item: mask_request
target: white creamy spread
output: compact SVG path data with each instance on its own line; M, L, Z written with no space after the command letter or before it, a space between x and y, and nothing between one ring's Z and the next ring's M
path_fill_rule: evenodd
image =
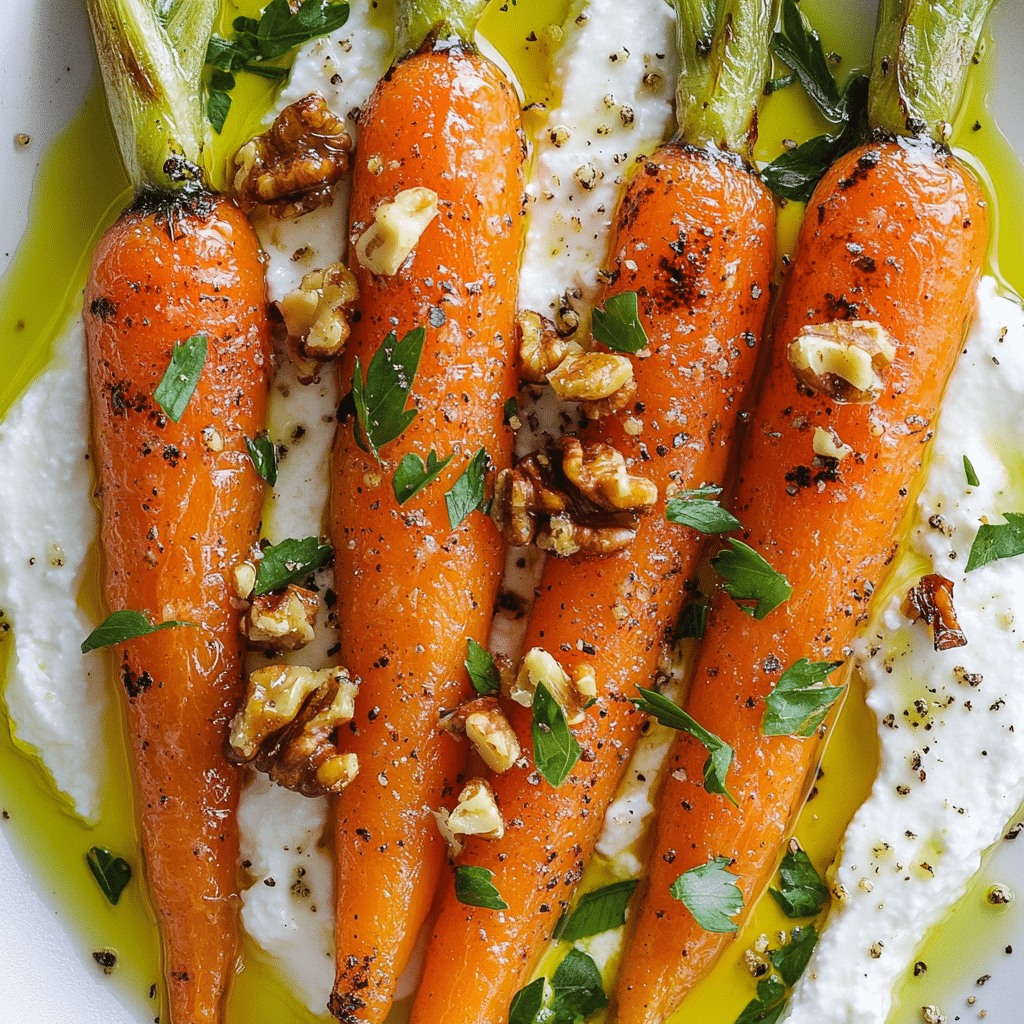
M1024 405L1024 315L1018 301L1000 297L990 277L979 288L977 314L945 399L910 546L930 562L929 570L954 581L953 603L968 645L936 652L925 624L911 622L900 612L898 598L877 612L859 647L857 662L868 683L868 703L880 723L881 764L871 795L855 816L845 836L835 879L846 895L834 902L829 921L807 970L796 987L786 1019L794 1024L874 1024L887 1018L894 984L904 975L923 936L964 892L987 847L996 841L1024 798L1024 557L1009 558L964 572L980 522L1000 523L1001 513L1024 510L1024 482L1019 473L1020 450L1007 424ZM974 466L980 484L968 486L963 456Z
M962 892L980 857L1024 796L1024 732L1009 729L1024 722L1024 656L1014 623L1024 623L1024 557L995 563L964 576L963 568L980 517L1024 509L1024 484L1005 424L1024 403L1024 328L1018 304L998 297L988 280L980 288L977 320L946 401L912 546L956 583L955 606L970 644L958 650L934 653L925 626L909 624L894 607L879 612L862 647L861 666L870 683L869 703L881 722L892 713L896 728L882 727L882 767L872 797L850 826L838 879L847 890L790 1005L790 1021L882 1021L892 987L921 935ZM0 603L15 629L15 656L4 692L19 741L36 747L60 789L87 820L97 812L107 691L101 655L82 656L77 647L91 627L76 604L81 574L98 529L87 452L88 408L82 327L75 323L56 346L53 364L21 397L0 427L0 494L17 495L17 503L0 501ZM627 169L665 136L671 121L675 64L671 7L660 0L619 4L609 0L576 0L553 60L553 86L560 99L535 137L528 232L521 278L520 306L549 316L568 291L586 319L607 250L609 228ZM244 793L239 817L245 866L254 883L243 893L243 925L312 1010L322 1013L333 978L332 864L319 843L326 827L326 801L305 799L254 776ZM331 367L313 385L300 385L286 358L274 383L270 435L286 448L264 530L273 541L321 533L328 494L326 473L338 396ZM362 105L392 56L390 35L360 3L343 30L304 47L276 109L318 89L338 114ZM333 205L294 221L257 224L269 257L270 297L279 299L309 271L343 257L348 186L342 185ZM652 723L607 819L598 850L619 878L638 874L637 843L653 809L648 788L672 736ZM321 615L317 644L289 658L314 667L328 663L333 634ZM601 967L614 956L622 939L618 930L585 943ZM962 460L968 454L982 483L966 488ZM958 680L956 666L983 679L975 686ZM885 953L874 959L868 949L881 940Z

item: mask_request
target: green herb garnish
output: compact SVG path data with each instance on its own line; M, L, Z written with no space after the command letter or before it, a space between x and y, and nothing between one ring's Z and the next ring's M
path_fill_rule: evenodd
M501 680L500 673L490 652L483 647L472 638L467 638L467 657L464 662L473 686L477 693L484 695L499 693L501 689Z
M1024 553L1024 514L1007 512L1002 514L1006 522L1002 524L982 524L973 542L966 567L967 572L993 561L1016 556Z
M708 752L708 757L703 767L704 787L710 792L726 796L735 806L737 802L727 788L726 777L734 756L733 748L705 729L673 701L656 691L636 685L642 699L631 698L640 709L653 716L663 725L689 734L702 743Z
M786 1008L785 987L776 975L760 980L757 986L757 997L748 1003L734 1024L775 1024L779 1019Z
M967 484L972 487L976 487L980 485L979 479L973 466L968 457L964 454L963 462Z
M592 331L594 338L613 351L622 353L635 354L648 346L649 340L639 318L637 292L623 292L609 298L602 309L594 308L592 316Z
M760 620L790 597L792 593L792 588L785 576L775 571L763 557L742 541L730 538L728 542L732 547L723 549L710 562L725 581L725 590L742 610Z
M670 889L671 895L685 905L700 926L706 931L718 933L728 933L737 931L738 927L730 918L743 909L743 895L735 883L736 875L724 870L731 862L729 858L717 857L705 864L686 871L675 880Z
M847 110L833 76L818 33L813 29L794 0L783 0L782 11L782 31L775 33L773 47L775 54L792 69L807 93L825 117L837 124L845 122Z
M265 431L253 439L245 438L246 447L251 460L259 476L263 479L272 487L276 485L278 473L278 465L277 448Z
M81 652L85 654L97 649L138 638L161 630L186 626L197 628L195 623L183 620L169 620L155 625L142 613L130 610L122 610L111 613L105 621L95 628L81 644Z
M551 980L553 995L551 1006L552 1015L548 1020L549 1024L577 1024L610 1004L603 991L600 973L594 961L588 953L574 947L560 963Z
M274 81L281 81L288 76L288 68L266 63L280 57L309 40L330 33L346 23L350 6L344 1L304 0L293 13L289 0L271 0L259 19L236 17L232 24L236 36L230 40L215 36L209 40L205 62L213 67L208 90L207 114L212 125L218 133L222 130L231 102L230 92L235 86L234 73L246 71Z
M666 508L666 519L670 522L688 526L704 534L715 534L726 533L743 526L730 512L721 508L719 501L714 498L721 493L721 487L710 485L696 489L679 492L667 501Z
M132 876L132 869L124 859L115 855L105 848L94 846L86 853L86 861L101 890L110 904L116 905Z
M462 904L494 910L506 910L508 906L492 882L493 872L481 866L460 865L455 868L455 896Z
M673 635L673 640L690 639L702 639L705 633L710 608L710 604L703 601L693 601L682 610Z
M539 977L516 993L511 1002L509 1010L508 1024L537 1024L538 1018L544 1007L546 987L547 983L545 977Z
M471 512L484 510L486 505L485 492L485 474L487 463L487 453L482 446L473 456L465 469L445 496L450 525L453 530L459 527Z
M258 566L256 583L253 593L257 596L280 588L303 579L332 558L334 549L328 544L321 544L316 536L303 539L287 539L274 546L265 549Z
M184 341L173 346L169 365L155 391L153 397L170 419L179 422L197 386L207 357L208 343L206 334L197 334Z
M406 409L421 356L425 338L425 328L418 327L406 334L401 341L397 341L395 332L389 333L370 361L364 378L361 362L356 358L352 389L352 396L356 414L355 439L361 450L370 452L380 463L379 448L399 437L417 416L417 408Z
M829 900L829 892L807 855L802 849L787 852L779 867L780 888L769 890L778 905L788 917L795 918L815 916Z
M426 466L420 457L413 453L406 454L395 471L392 482L396 499L399 505L403 505L435 479L454 457L454 452L439 462L436 451L432 449L428 454Z
M581 755L581 748L569 728L565 713L546 685L540 682L535 689L533 702L532 729L534 762L538 770L550 785L557 788L565 781Z
M786 669L765 701L766 708L762 724L763 735L786 735L809 737L818 729L829 710L843 691L842 687L818 686L843 662L811 662L804 657Z
M636 878L613 883L583 895L574 910L565 914L559 921L554 931L554 938L564 941L571 942L623 926L625 922L625 909L638 882Z
M791 930L789 942L777 950L772 950L769 955L772 963L786 985L794 985L804 971L818 940L818 933L812 924L804 927L796 927Z

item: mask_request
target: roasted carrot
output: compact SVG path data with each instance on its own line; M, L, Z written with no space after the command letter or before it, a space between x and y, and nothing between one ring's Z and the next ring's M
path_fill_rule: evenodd
M468 637L484 643L501 577L503 544L491 521L478 511L450 513L447 496L461 476L487 460L500 470L511 462L512 431L503 424L503 404L517 392L513 352L516 287L521 234L523 149L516 98L503 74L468 42L483 4L398 3L400 58L377 87L362 112L350 218L351 262L359 283L358 318L339 374L343 393L365 374L374 354L420 328L426 330L418 368L401 371L417 414L398 439L380 447L378 463L368 449L369 432L353 413L342 417L334 450L331 533L335 547L341 663L362 682L353 732L345 746L359 755L360 774L335 803L337 977L329 1008L343 1022L383 1020L433 895L446 850L430 810L452 801L468 748L436 729L442 710L458 706L470 688L464 661ZM400 210L410 194L418 206L429 202L436 193L437 212L396 267L384 264L371 231L385 213ZM432 452L438 462L454 456L437 478L400 506L395 469L412 456L430 466Z
M177 619L194 623L118 644L118 677L124 688L146 867L162 937L170 1020L176 1024L222 1021L223 997L237 964L238 838L234 820L242 774L223 757L228 721L242 693L242 650L230 573L258 539L263 491L245 445L264 425L269 365L265 285L258 241L238 208L203 188L196 165L201 134L197 136L198 74L217 3L188 3L182 40L199 49L178 65L170 37L145 3L91 1L89 7L107 88L136 199L103 236L94 254L84 297L106 600L113 611L138 611L155 624ZM155 397L176 346L197 335L205 336L207 352L195 391L176 422Z
M682 733L674 743L659 799L657 836L630 925L617 990L617 1020L637 1024L665 1021L722 950L730 934L705 930L669 889L685 873L723 857L745 904L733 921L740 926L775 869L783 839L808 784L823 728L808 737L765 735L766 705L783 672L803 658L817 664L842 661L893 556L946 382L961 345L987 240L986 207L978 184L941 143L925 136L925 129L940 136L958 103L964 75L989 3L981 0L962 16L972 23L956 50L969 59L941 70L948 89L922 109L903 93L880 103L883 80L907 82L907 67L941 76L927 61L935 46L934 23L922 36L907 32L896 46L906 9L885 5L875 46L871 117L876 136L838 161L817 186L808 208L775 322L772 360L741 454L734 512L745 526L744 539L793 585L792 598L759 620L718 592L685 707L691 716L736 750L728 781L736 806L700 786L704 748ZM797 338L824 353L833 339L846 355L864 358L883 328L895 342L895 358L884 370L876 360L878 395L852 393L850 368L797 381L792 364L802 365ZM806 325L827 325L814 341ZM906 49L911 38L922 40L920 51Z
M619 207L608 264L611 280L600 301L625 292L637 292L640 317L650 342L648 351L632 357L638 395L624 416L592 421L579 433L583 443L612 443L625 457L628 471L651 479L662 496L725 479L730 445L767 313L774 256L775 211L771 196L744 162L752 142L774 8L766 2L746 5L739 39L748 75L730 99L711 88L716 74L738 51L684 67L679 91L695 90L709 102L680 110L680 133L638 168ZM643 522L631 546L603 559L581 554L548 560L531 612L524 646L545 648L569 674L584 663L593 669L599 697L574 732L584 755L558 789L540 777L531 757L489 780L507 824L503 840L469 840L458 863L486 867L509 909L500 913L460 904L450 877L442 892L413 1018L414 1024L485 1024L506 1019L511 999L529 976L592 855L606 809L621 778L645 717L631 701L636 685L654 686L659 662L670 641L702 543L698 532L668 522L661 502ZM532 749L530 710L510 701L508 713L525 754ZM715 31L721 42L724 21Z

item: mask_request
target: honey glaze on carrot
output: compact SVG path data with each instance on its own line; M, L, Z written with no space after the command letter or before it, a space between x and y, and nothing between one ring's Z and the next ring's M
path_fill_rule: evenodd
M116 987L141 1022L155 1016L148 988L159 977L151 911L137 886L131 885L116 908L108 906L81 861L83 852L96 842L119 852L138 848L125 772L120 711L110 715L110 749L101 756L105 780L99 827L89 828L67 813L32 754L16 746L7 729L0 729L0 804L10 815L0 825L43 892L49 879L65 878L59 912L70 922L75 942L87 957L93 948L110 947L120 951L117 971L102 983ZM100 231L125 204L124 185L102 110L102 93L92 92L82 112L42 157L29 229L0 285L0 378L12 382L0 401L2 410L45 363L84 279L85 259ZM795 830L820 870L830 860L846 821L871 785L875 726L854 686L825 751L818 795L807 804ZM1024 221L1024 179L1015 156L999 134L986 107L993 58L999 54L998 40L974 78L954 144L965 148L987 170L990 211L1003 225ZM772 901L764 900L715 971L687 999L686 1018L731 1024L751 996L752 982L741 955L759 934L790 927ZM925 953L930 972L908 982L905 1003L894 1019L910 1024L919 1020L924 986L959 976L962 953L955 936L969 933L1000 956L1006 940L990 929L992 913L979 898L993 877L979 881ZM504 13L493 7L485 18L485 31L529 76L528 100L543 96L542 45L525 41L531 31L540 36L545 24L561 21L564 6L537 0L521 0ZM301 1008L256 950L246 949L246 967L235 984L231 1018L247 1022L263 1020L312 1021L318 1018ZM759 160L776 156L783 137L803 138L823 130L792 89L770 97L760 124ZM859 59L851 50L850 23L833 22L834 9L820 0L803 0L802 6L824 37L826 48L843 54L845 68ZM1024 289L1024 261L1005 230L1000 236L999 272L1018 292ZM790 204L780 215L780 253L791 252L792 221L799 204ZM98 619L98 565L83 583L82 601ZM586 879L590 888L608 882L607 867L598 857ZM93 187L68 192L67 182L84 167ZM9 640L0 640L4 676L13 647ZM230 13L255 14L260 4L247 0ZM54 240L61 242L60 265L54 268ZM239 90L257 85L239 76ZM227 151L239 144L237 138L222 142Z

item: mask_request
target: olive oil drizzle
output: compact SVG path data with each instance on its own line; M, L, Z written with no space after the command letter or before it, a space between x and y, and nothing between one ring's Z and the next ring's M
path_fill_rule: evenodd
M65 880L57 910L70 924L85 960L98 949L114 949L119 961L111 980L142 1021L159 1015L159 952L152 910L145 895L120 705L112 687L101 814L96 825L83 824L56 793L39 761L0 727L0 805L10 818L0 823L43 893L51 893L54 879ZM79 113L54 140L38 172L29 228L0 286L0 415L47 363L55 340L78 310L92 245L130 199L100 87L94 85ZM851 672L849 695L824 753L817 794L806 805L793 830L820 871L829 865L851 815L869 792L877 764L877 728L864 702L863 683ZM992 62L988 58L972 77L952 142L984 182L995 216L988 270L1016 292L1024 292L1024 260L1013 232L999 227L1024 223L1024 171L986 109ZM529 102L557 103L547 80L548 60L545 27L564 21L568 0L521 0L516 4L491 4L480 30L499 47L519 77ZM710 975L694 990L673 1020L731 1024L754 993L754 984L742 955L758 936L792 927L771 900L762 900L742 933ZM234 984L230 1019L248 1024L306 1024L317 1019L288 990L249 939L244 950L245 967ZM797 87L770 96L762 113L756 159L767 162L781 151L783 138L804 138L828 129ZM940 1002L944 984L963 975L956 958L963 950L940 932L926 944L929 972L908 980L892 1021L918 1021L922 1003ZM240 75L225 132L216 142L214 184L226 182L229 156L241 141L255 133L274 96L266 82ZM843 54L843 70L868 66L871 33L856 35L854 20L843 21L826 0L804 0L801 7L821 32L826 49ZM992 880L983 870L944 932L973 935L993 957L1005 944L995 917L982 895ZM116 907L109 906L90 876L83 855L93 845L105 846L129 860L137 875ZM779 254L791 253L804 208L792 202L780 212ZM217 31L228 36L233 17L258 14L258 0L225 3ZM914 556L903 556L887 589L894 594L920 571ZM84 607L99 612L98 571L91 571L80 599ZM611 878L599 857L584 879L587 889L603 884ZM14 650L9 638L0 640L0 666L5 678ZM398 1006L390 1019L396 1024L407 1018L408 1007ZM381 22L390 18L390 3L380 3ZM877 594L876 609L888 595Z

